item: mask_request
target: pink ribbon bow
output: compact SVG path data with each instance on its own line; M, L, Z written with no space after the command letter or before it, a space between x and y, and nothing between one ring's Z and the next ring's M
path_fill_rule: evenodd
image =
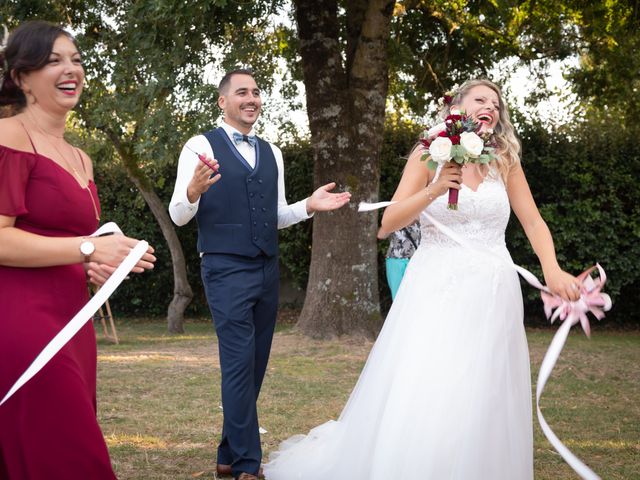
M606 275L604 270L598 263L576 277L581 282L580 291L580 298L574 302L567 301L558 296L541 290L541 295L544 305L544 309L546 316L552 323L558 318L562 321L569 321L573 325L579 321L587 337L590 337L590 325L589 320L586 314L590 312L599 320L605 317L604 312L610 310L612 304L610 296L602 291L606 280ZM590 273L597 268L600 276L595 280L591 277Z

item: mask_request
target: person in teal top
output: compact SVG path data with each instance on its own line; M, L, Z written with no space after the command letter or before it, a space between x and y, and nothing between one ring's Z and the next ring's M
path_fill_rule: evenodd
M385 261L387 282L391 291L392 300L394 300L398 290L405 271L411 257L415 253L420 241L420 225L417 221L406 227L392 233L390 237L390 242Z

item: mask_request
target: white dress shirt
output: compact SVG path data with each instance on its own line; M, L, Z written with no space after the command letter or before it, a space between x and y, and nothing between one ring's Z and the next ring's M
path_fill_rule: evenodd
M199 161L197 155L190 150L215 158L211 144L204 135L198 135L188 140L180 155L175 186L169 207L169 211L171 218L176 225L181 226L189 222L196 214L199 203L199 198L193 203L189 202L187 195L187 188L192 178ZM306 198L288 206L285 195L284 166L281 150L276 146L269 143L276 161L278 175L277 228L282 229L311 217L306 210ZM246 142L241 142L236 148L249 164L254 169L256 157L255 149ZM222 121L221 126L233 143L233 133L239 131ZM221 175L219 182L224 182L224 171L220 171ZM209 188L217 188L215 183ZM254 135L253 128L249 135Z

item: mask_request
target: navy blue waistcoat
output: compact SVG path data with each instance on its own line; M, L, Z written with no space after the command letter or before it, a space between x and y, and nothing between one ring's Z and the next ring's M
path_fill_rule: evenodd
M278 175L277 165L270 145L257 137L255 169L251 168L221 127L204 134L212 146L215 159L219 162L221 179L213 185L201 196L196 218L198 226L198 251L204 253L224 253L255 257L261 254L274 257L278 251L278 240L277 223Z

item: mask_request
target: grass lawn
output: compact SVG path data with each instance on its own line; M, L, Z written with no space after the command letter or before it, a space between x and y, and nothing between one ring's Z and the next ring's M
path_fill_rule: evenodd
M99 418L119 479L215 479L215 447L222 423L219 386L220 376L215 335L209 321L186 323L187 334L180 336L166 334L165 323L159 322L118 323L119 346L98 338L98 398ZM595 330L591 341L574 329L543 395L542 406L545 417L560 439L605 480L640 479L640 332L618 332ZM371 343L350 338L326 342L311 340L298 334L286 322L276 333L268 372L259 404L261 424L267 431L262 437L265 457L284 439L296 433L305 433L312 427L338 416L366 359ZM536 480L557 480L578 478L547 442L539 428L534 410ZM528 330L534 388L539 365L553 334L553 330Z

